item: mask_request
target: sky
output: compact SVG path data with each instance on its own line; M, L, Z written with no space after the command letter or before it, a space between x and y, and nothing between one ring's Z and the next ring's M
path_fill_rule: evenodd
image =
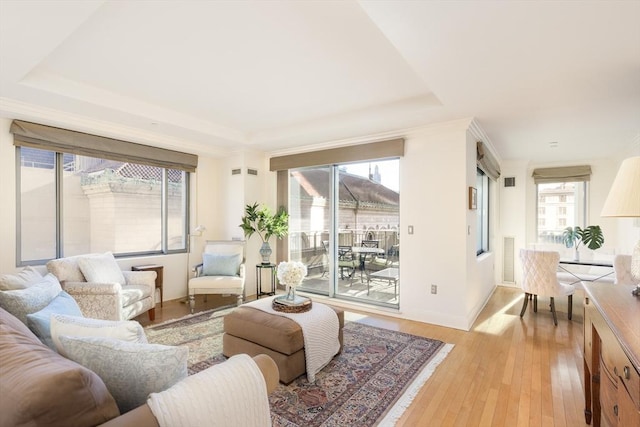
M345 165L348 173L360 176L367 177L369 176L369 167L371 164L371 171L375 171L375 166L378 165L381 178L381 184L399 193L399 159L393 159L391 160L367 162Z

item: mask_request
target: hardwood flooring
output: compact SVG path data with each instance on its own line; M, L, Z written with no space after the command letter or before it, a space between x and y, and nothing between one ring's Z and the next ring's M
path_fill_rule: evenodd
M573 320L567 320L567 298L556 298L558 326L554 326L547 298L538 298L538 312L534 314L530 303L524 318L519 317L523 295L521 290L499 286L469 332L400 319L353 311L346 313L346 319L441 340L455 345L453 349L420 391L397 425L402 426L585 426L582 370L583 324L583 291L577 290L573 300ZM161 308L157 306L155 324L189 314L189 306L179 301L169 301ZM211 295L206 304L198 296L197 311L234 303L234 297L226 298ZM143 325L150 324L146 315L137 318Z

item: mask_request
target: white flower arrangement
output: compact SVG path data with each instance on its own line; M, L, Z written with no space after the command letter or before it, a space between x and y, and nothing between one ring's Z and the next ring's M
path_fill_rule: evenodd
M307 274L307 268L302 262L292 261L288 262L284 261L278 264L277 271L277 277L280 283L290 286L294 288L301 284L302 280Z

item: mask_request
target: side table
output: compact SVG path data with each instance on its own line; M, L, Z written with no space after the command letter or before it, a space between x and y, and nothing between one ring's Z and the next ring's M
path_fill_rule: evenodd
M163 266L155 264L151 264L147 265L131 266L132 271L155 271L157 275L155 282L155 287L160 289L160 293L161 307L163 307Z
M276 264L256 264L256 291L257 289L256 297L258 300L261 296L268 295L275 295L276 277ZM268 269L271 280L270 292L262 292L262 273L264 269Z

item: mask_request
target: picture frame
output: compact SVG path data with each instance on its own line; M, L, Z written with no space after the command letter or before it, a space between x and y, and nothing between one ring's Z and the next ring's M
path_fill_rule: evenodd
M468 196L469 202L469 209L472 210L476 210L477 208L477 189L473 187L469 187Z

